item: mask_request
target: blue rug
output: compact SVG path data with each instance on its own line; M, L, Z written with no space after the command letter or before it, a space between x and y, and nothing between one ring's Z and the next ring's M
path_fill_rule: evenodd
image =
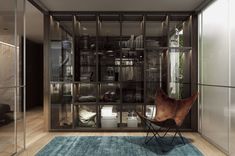
M185 145L181 142L180 138L176 138L172 146L165 144L171 141L172 137L166 137L160 141L165 142L160 144L155 141L157 140L152 139L148 144L144 144L145 137L141 137L123 136L120 137L116 136L93 136L83 137L71 136L69 137L56 137L35 155L37 156L164 156L202 156L203 154L195 147L189 143L189 140L185 139L186 144Z

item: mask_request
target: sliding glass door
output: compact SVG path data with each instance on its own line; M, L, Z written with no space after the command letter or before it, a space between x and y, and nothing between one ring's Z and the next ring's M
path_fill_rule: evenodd
M0 0L0 64L0 155L11 155L19 152L24 149L25 140L24 111L24 81L23 77L24 65L23 45L24 35L24 0Z

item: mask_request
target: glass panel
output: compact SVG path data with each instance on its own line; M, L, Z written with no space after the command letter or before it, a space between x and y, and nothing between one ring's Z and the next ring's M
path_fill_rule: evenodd
M111 128L115 128L120 127L120 106L116 105L102 105L100 106L101 118L100 116L101 122L101 128L106 128L110 129Z
M24 131L25 133L24 128L24 120L23 103L23 88L18 88L14 89L16 90L16 116L17 132L17 152L22 151L20 150L24 150L24 138L25 140Z
M228 17L228 13L227 11L228 5L226 1L227 0L219 0L214 3L203 12L203 16L202 27L203 27L202 32L203 41L202 46L203 53L202 54L203 82L201 83L208 84L224 85L228 86L229 67L228 62L229 64L228 40L228 18L224 18L224 17ZM218 20L212 20L215 16ZM217 11L220 10L222 11ZM216 29L216 34L215 32Z
M5 4L0 6L0 28L1 26L0 33L0 82L0 87L4 87L15 86L16 75L15 77L16 70L15 67L16 67L15 60L16 55L15 50L15 38L14 34L15 24L15 14L14 10L15 6L14 0L10 0L8 1L0 0L1 4Z
M122 77L121 80L124 81L143 81L144 76L143 75L145 74L142 74L144 69L144 61L143 40L143 21L142 23L143 18L140 14L140 16L135 15L131 16L132 15L127 15L123 17L124 20L122 24L122 39L121 43L122 51L122 58L120 64L121 62L122 68L121 73Z
M210 87L202 86L203 99L202 100L203 105L202 110L203 110L202 115L203 113L202 120L202 134L209 138L217 144L227 151L228 151L228 135L229 119L228 114L229 90L228 88L218 87Z
M12 155L14 152L15 154L15 138L14 113L14 109L15 101L14 96L15 98L15 93L16 89L14 88L3 88L5 89L0 89L0 112L1 110L0 117L0 155Z
M168 63L169 61L168 72L169 70L168 79L169 83L168 94L172 97L180 99L185 98L190 96L190 86L191 82L190 78L191 72L190 67L190 63L191 51L189 50L185 52L177 51L174 50L176 49L169 49L169 58Z
M147 56L146 57L147 62L146 63L146 71L145 69L146 75L146 88L147 104L154 104L156 90L162 87L162 66L163 52L167 50L157 49L148 49L146 53Z
M144 77L143 70L144 72L144 56L143 51L128 51L124 50L126 51L122 51L122 59L121 64L122 62L122 68L121 73L123 82L124 81L143 81Z
M230 18L230 28L231 26L230 32L231 52L231 72L230 70L231 78L231 84L234 88L235 86L235 21L233 19L235 16L235 1L231 0L230 1L230 13L231 11ZM235 143L235 88L231 89L231 102L230 109L231 121L230 126L231 124L230 133L230 147L232 147ZM235 155L235 150L234 148L230 148L230 155Z
M101 83L100 88L100 101L103 102L115 102L120 103L120 84L118 83Z
M144 92L143 87L144 89L143 85L145 85L141 82L125 82L122 87L123 101L125 103L140 103L144 101Z
M72 35L73 37L73 32L72 17L69 17L70 20L66 19L60 19L56 22L56 17L54 17L54 21L52 20L50 32L51 40L50 44L50 48L51 54L50 52L51 58L51 80L54 81L72 81L73 79L73 40Z
M229 141L230 139L230 146L233 146L235 142L235 112L234 114L235 110L235 88L231 89L231 100L230 111L229 109L231 117L231 121L230 126L231 124L230 130L230 134L229 139L230 137ZM235 149L233 148L229 148L231 149L230 154L233 155L235 154ZM235 79L234 76L233 79ZM234 87L234 84L233 85Z
M229 61L229 51L228 28L229 18L223 18L225 17L229 17L228 11L229 5L227 0L218 0L213 3L202 12L202 40L201 47L202 45L201 58L201 83L205 84L214 85L229 86ZM228 152L229 146L228 144L229 140L229 115L228 117L229 111L228 112L229 104L229 89L225 87L202 86L201 92L202 110L202 134L209 138L212 141L223 149Z
M121 46L123 49L132 50L136 49L137 50L142 50L143 48L143 22L142 24L143 17L141 16L130 16L126 15L128 16L124 16L124 20L125 20L122 25L122 39ZM132 20L133 18L134 20L134 21Z
M84 81L88 82L92 81L96 81L97 77L96 68L96 64L97 60L96 56L96 22L95 15L93 21L78 21L81 19L77 18L77 23L75 29L75 68L75 80L78 81Z
M167 27L166 22L166 18L165 16L161 17L153 16L147 16L146 23L146 41L145 39L146 44L146 48L149 47L166 47L167 45L167 35L166 31L165 31Z
M17 58L16 63L17 67L16 71L17 86L23 85L23 61L22 63L23 57L23 48L22 48L24 36L24 6L25 0L17 0L17 37L17 47L16 56ZM16 112L16 122L17 128L16 126L17 134L17 152L19 152L22 150L24 150L25 137L24 133L24 123L23 100L23 88L16 88Z
M182 15L184 16L179 16L175 15L177 16L170 16L169 27L169 46L172 47L190 47L191 45L191 18L190 16Z
M143 112L143 106L141 105L126 105L122 106L122 127L134 128L141 127L141 121L139 117L137 116L136 112L138 112L142 114Z
M120 79L120 52L120 48L119 44L120 38L120 22L118 21L105 21L106 18L103 18L106 16L101 16L100 19L99 30L100 28L99 45L99 68L100 72L99 77L99 81L119 81ZM112 18L113 17L109 16L110 19L114 20L116 16Z
M75 105L75 114L76 112L75 118L75 122L76 128L96 128L97 124L97 106L95 105L88 105L90 104L85 105L81 105L77 104L79 105Z
M86 104L96 103L97 92L98 88L97 90L97 85L94 83L76 83L78 84L74 84L74 97L75 103L88 103Z
M20 5L22 1L18 1L10 0L8 1L0 0L0 17L0 155L12 155L18 151L23 147L23 139L22 141L23 132L21 128L17 130L18 134L14 133L16 132L14 111L19 112L16 117L19 117L19 120L17 120L17 126L22 126L24 125L19 123L24 119L19 115L22 111L17 111L20 106L19 99L19 94L17 94L18 88L17 90L15 86L20 85L20 72L19 72L21 68L19 60L20 60L20 49L19 45L21 45L19 40L19 36L22 37L22 27L23 29L22 21L23 23L22 16L22 5ZM18 17L17 26L18 33L16 37L15 33L15 25L16 27L15 15L19 16ZM19 10L15 10L16 3L19 3ZM17 142L16 137L22 140ZM16 105L17 110L14 109ZM15 148L20 147L17 149Z
M51 86L51 127L54 129L61 129L72 128L73 120L73 85L69 83L52 83Z

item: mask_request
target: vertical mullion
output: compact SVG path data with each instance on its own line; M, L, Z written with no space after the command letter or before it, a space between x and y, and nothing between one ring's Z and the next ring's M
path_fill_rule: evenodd
M23 0L23 122L24 126L23 131L23 147L25 151L26 145L26 19L25 0Z
M120 128L122 124L122 115L123 99L123 88L122 73L122 34L123 30L122 32L123 26L123 20L122 22L123 17L122 19L123 14L118 15L120 16L119 19L120 19L119 24L120 22L120 107L119 105L120 113Z
M99 46L99 31L100 25L99 25L100 23L99 18L99 14L94 15L96 16L96 53L95 51L96 57L96 84L95 82L96 90L96 114L99 114L99 106L98 108L99 100L99 93L100 95L99 90L100 86L99 79L99 70L98 72L99 68L99 64L98 60L99 60L98 56ZM98 128L100 124L101 117L97 115L97 119L96 128Z
M75 35L76 29L76 16L74 15L73 14L72 19L73 25L72 23L73 28L73 32L72 36L73 34L73 40L72 38L73 44L71 45L73 45L72 62L72 66L73 70L72 73L73 71L72 81L71 88L72 86L71 90L72 88L72 107L71 105L72 109L71 107L72 113L72 128L75 128L75 122L74 107L74 103L75 99L74 101L75 97L74 92L74 88L75 72L75 39L76 33Z
M166 93L168 94L168 90L169 82L168 83L169 77L169 49L170 51L169 42L170 35L169 32L169 14L167 14L166 17L165 24L166 22L164 30L165 31L166 39L166 43L165 43L167 47L167 50L165 52L164 61L163 63L165 64L164 71L162 71L166 73L166 76L164 76L165 80L165 85L164 85Z
M143 31L142 29L143 35L143 39L142 43L143 41L144 55L144 72L143 70L144 74L144 107L143 105L144 109L143 112L145 116L146 112L145 114L146 108L147 97L146 88L147 90L146 81L146 66L147 60L146 56L147 58L146 52L147 54L146 50L145 45L146 47L146 42L145 44L146 38L146 14L144 14L143 17L143 28L142 26Z
M14 17L15 15L14 19L14 23L15 21L14 26L15 26L14 31L14 41L15 47L14 51L15 55L14 59L15 67L15 83L14 81L15 85L13 86L15 86L14 91L15 89L14 94L14 140L15 138L14 143L15 143L14 146L14 153L17 153L17 119L16 121L17 117L17 105L16 107L17 103L17 69L16 71L17 67L17 55L16 57L17 53L17 0L14 1L15 4Z

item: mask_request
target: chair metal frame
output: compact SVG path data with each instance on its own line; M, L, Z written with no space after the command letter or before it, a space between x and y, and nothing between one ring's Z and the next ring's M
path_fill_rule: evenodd
M173 143L177 134L178 134L182 141L185 146L185 142L180 130L180 127L179 127L175 124L168 126L166 125L170 122L171 123L175 123L174 120L170 119L162 122L157 122L153 120L149 119L141 114L137 112L136 112L137 114L140 118L142 122L145 126L147 133L145 137L145 144L148 144L151 140L155 138L155 139L158 143L162 143L159 138L163 138L166 137L166 136L171 129L175 129L175 132L172 139L170 144L167 145L173 145ZM162 132L165 128L166 130L163 135L160 135L159 132ZM154 128L153 124L160 127L158 129ZM149 138L150 135L148 134L152 133L153 135L153 136ZM165 142L164 144L166 144Z

